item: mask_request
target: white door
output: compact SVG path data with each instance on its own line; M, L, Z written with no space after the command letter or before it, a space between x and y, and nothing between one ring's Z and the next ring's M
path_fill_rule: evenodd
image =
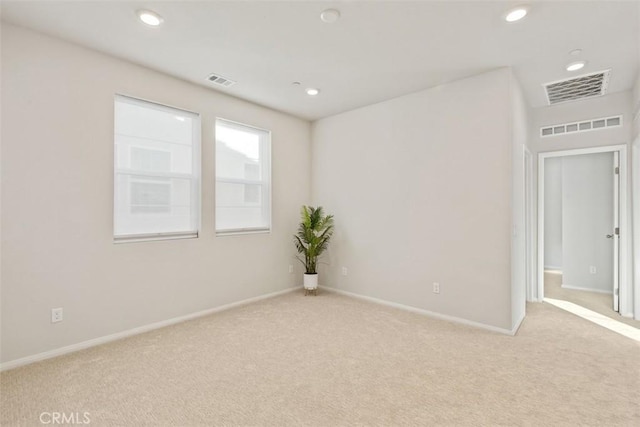
M612 240L613 248L613 310L619 313L619 241L620 237L619 230L619 188L620 184L619 180L620 162L620 152L614 152L614 173L613 222L612 232L606 236L606 237Z
M562 288L611 294L616 280L614 258L618 257L614 252L615 209L617 205L612 177L615 173L614 152L561 157L562 174L562 237L561 241L562 253Z

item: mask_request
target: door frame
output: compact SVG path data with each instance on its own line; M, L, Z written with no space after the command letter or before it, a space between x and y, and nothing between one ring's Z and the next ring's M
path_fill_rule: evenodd
M526 301L535 301L534 283L536 283L535 244L536 238L534 232L535 214L534 207L535 205L533 156L530 150L525 145L523 154L524 170L525 218L525 273Z
M634 287L634 318L640 321L640 133L633 143L631 149L631 154L632 188L634 189L636 196L632 197L633 207L633 214L632 218L634 235L633 240L634 246L632 252L633 259L631 260L632 272Z
M538 153L538 210L537 215L538 219L537 230L537 286L530 290L530 295L534 301L542 302L544 295L544 213L545 209L544 202L545 159L549 158L612 152L618 152L620 161L619 180L619 264L619 301L620 313L626 317L631 317L633 310L630 297L632 295L628 278L628 259L629 255L628 246L629 237L627 201L628 181L627 145L613 145L597 147Z
M613 223L614 231L612 231L614 246L613 250L614 252L614 271L613 306L613 310L620 313L620 300L619 296L620 284L620 267L619 265L620 257L619 253L621 244L619 233L616 235L615 229L620 227L620 199L620 175L618 171L618 174L614 176L614 212L614 225ZM613 153L613 167L620 169L620 152L617 151Z

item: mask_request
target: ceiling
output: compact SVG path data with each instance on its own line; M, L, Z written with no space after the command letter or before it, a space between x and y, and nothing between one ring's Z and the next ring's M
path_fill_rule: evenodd
M500 67L512 66L530 105L536 108L547 104L542 84L604 69L612 69L608 93L631 90L640 67L640 1L530 1L530 14L520 22L506 23L503 18L506 11L521 2L500 1L231 1L2 1L1 5L2 20L58 37L116 56L219 91L307 119L313 120L424 89ZM138 21L135 11L142 8L154 10L164 18L163 26L151 28ZM220 88L205 80L213 72L238 82L229 88ZM330 25L320 20L320 13L327 8L339 9L342 18ZM584 69L573 73L564 70L567 63L581 59L589 61ZM303 90L308 87L320 88L320 95L311 98ZM575 49L583 49L577 57L568 53Z

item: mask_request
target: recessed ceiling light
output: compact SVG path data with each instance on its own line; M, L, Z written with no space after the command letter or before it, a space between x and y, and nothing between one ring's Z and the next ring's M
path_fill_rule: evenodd
M334 9L327 9L322 12L320 16L321 20L326 23L333 23L337 21L340 17L340 13L338 10Z
M138 10L136 13L141 21L146 24L150 26L156 27L163 23L163 18L155 12L149 10Z
M301 84L299 81L295 81L291 83L293 84L291 85L298 86Z
M511 10L506 14L505 19L508 22L514 22L520 20L526 16L528 12L528 7L524 6L520 6Z
M568 53L572 56L577 56L581 54L582 53L582 49L575 49L571 51Z
M579 62L574 62L567 65L566 68L567 71L576 71L581 69L586 65L586 61L577 61Z
M315 96L319 94L319 90L315 88L307 88L306 91L307 94L311 96Z

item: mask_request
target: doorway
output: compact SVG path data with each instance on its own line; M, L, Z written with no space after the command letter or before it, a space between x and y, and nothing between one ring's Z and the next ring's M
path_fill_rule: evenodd
M539 153L538 172L538 275L537 298L540 302L546 297L568 300L574 299L578 304L610 315L616 312L625 312L628 295L626 277L619 272L625 270L624 233L626 229L621 222L620 212L625 212L626 202L626 175L625 171L626 145L543 153Z

